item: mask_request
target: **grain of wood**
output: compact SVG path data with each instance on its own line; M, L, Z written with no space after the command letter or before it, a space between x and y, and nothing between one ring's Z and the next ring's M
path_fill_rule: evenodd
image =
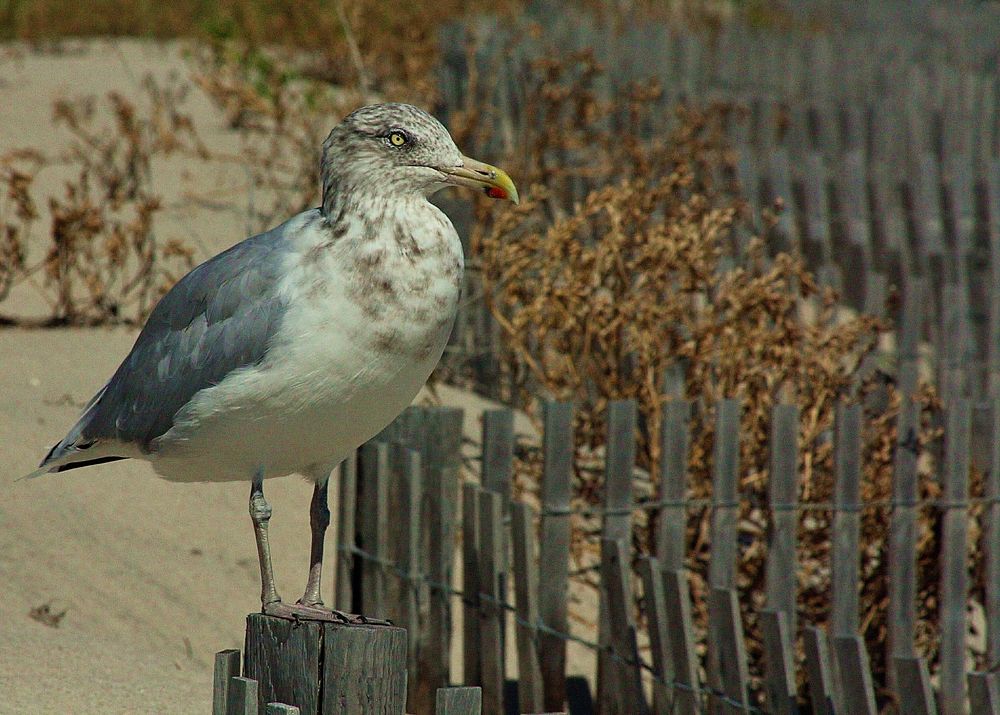
M228 698L227 715L258 715L258 684L254 679L236 676L231 678L228 690Z
M563 633L568 632L567 610L569 555L571 531L570 500L574 450L573 424L574 410L572 403L545 402L544 407L543 468L541 489L542 511L539 581L539 604L541 620L551 629ZM539 648L544 688L545 708L552 710L562 709L566 701L565 669L567 644L564 639L542 633Z
M322 624L315 621L294 622L290 620L259 614L252 614L247 617L244 674L258 682L261 702L281 702L297 706L308 713L316 713L320 702L322 642Z
M984 601L987 629L987 661L992 669L1000 665L1000 550L994 546L1000 542L1000 493L1000 402L994 399L990 404L990 436L988 441L990 451L988 468L983 470L984 477L983 490L985 498L995 500L985 507L983 517L983 532L980 552L984 561L984 580L985 596Z
M213 715L227 715L228 690L231 678L241 675L241 652L236 649L226 649L215 654L213 680L213 704L212 711Z
M926 661L919 657L895 657L893 661L900 712L909 715L937 715L937 705L931 685Z
M450 687L437 689L435 715L480 715L482 708L482 688L478 687Z
M348 624L323 623L322 700L322 715L382 715L386 713L404 713L406 708L407 652L407 634L404 629L393 626L371 626Z

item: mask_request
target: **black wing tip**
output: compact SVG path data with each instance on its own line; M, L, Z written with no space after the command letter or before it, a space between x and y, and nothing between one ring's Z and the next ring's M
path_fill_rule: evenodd
M88 460L67 463L59 466L52 471L57 473L90 466L127 459L127 457L119 456L105 456Z

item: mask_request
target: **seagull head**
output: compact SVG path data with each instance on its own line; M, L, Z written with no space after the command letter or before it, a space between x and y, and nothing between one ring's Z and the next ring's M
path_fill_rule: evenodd
M501 169L463 155L445 127L430 114L412 105L397 103L386 103L362 107L349 114L329 135L324 143L321 167L325 207L328 192L347 189L394 198L407 195L428 196L447 186L463 186L478 190L493 198L518 202L518 193L510 177Z

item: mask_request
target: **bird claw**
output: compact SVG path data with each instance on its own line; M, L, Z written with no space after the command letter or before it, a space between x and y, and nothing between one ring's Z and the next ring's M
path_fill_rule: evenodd
M262 605L263 614L295 621L315 621L339 623L346 625L363 625L392 626L391 620L370 618L359 614L351 614L317 605L309 605L300 603L288 604L278 601Z

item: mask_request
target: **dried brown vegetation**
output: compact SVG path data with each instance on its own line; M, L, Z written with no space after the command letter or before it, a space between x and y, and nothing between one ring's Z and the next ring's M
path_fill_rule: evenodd
M161 86L147 78L143 86L149 101L149 112L140 112L136 105L118 93L110 92L102 103L91 97L55 102L54 121L68 129L73 139L61 159L72 167L76 176L66 182L62 195L47 196L49 223L42 260L29 264L27 257L31 233L39 217L32 176L51 159L34 152L18 152L3 158L0 179L6 198L0 205L0 224L3 228L3 263L0 269L0 302L15 284L25 282L35 288L50 308L46 317L7 315L0 317L7 324L44 325L141 322L158 299L192 264L192 252L178 240L159 242L152 226L161 201L151 188L150 163L152 156L184 150L204 156L206 152L189 120L178 108L185 92L174 85Z

